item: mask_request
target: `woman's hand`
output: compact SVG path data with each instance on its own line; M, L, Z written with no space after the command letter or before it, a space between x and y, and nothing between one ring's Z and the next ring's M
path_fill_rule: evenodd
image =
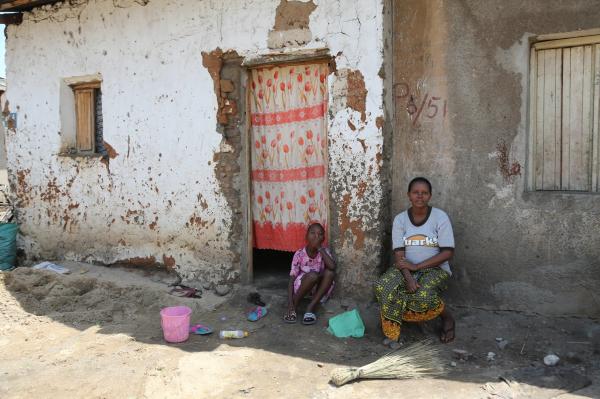
M318 251L321 255L324 262L326 268L332 271L335 271L336 267L336 265L335 261L332 257L328 251L326 247L321 246L318 250Z
M409 293L414 293L421 287L415 279L411 276L409 277L405 276L406 284L406 288Z
M418 266L408 261L404 258L398 262L398 267L400 270L404 269L414 272L419 270Z

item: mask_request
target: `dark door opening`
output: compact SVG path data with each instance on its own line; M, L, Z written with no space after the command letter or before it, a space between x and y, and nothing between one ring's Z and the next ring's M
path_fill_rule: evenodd
M287 288L292 259L294 254L293 252L282 251L267 249L261 249L253 248L253 255L254 283L258 289L265 288L278 289L283 288Z

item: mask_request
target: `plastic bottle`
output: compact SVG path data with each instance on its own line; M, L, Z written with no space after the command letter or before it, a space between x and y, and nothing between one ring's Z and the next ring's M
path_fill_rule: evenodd
M241 330L224 330L220 331L219 336L222 339L234 339L247 337L249 334L249 332Z

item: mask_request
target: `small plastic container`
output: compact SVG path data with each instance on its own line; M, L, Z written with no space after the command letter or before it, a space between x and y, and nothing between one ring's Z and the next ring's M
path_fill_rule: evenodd
M249 336L249 332L241 330L224 330L220 331L219 336L222 339L234 339L243 338Z
M192 311L188 306L177 306L164 308L160 311L161 319L161 324L163 331L164 339L168 342L177 343L186 341L189 337L190 320Z

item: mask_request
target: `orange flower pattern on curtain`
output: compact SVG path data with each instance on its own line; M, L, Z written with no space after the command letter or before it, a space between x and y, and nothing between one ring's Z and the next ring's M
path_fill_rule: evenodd
M327 190L327 143L325 119L327 107L327 83L328 67L326 64L283 66L253 69L250 82L251 100L252 178L252 204L255 248L295 251L304 246L306 229L310 222L317 221L327 228L328 195Z

